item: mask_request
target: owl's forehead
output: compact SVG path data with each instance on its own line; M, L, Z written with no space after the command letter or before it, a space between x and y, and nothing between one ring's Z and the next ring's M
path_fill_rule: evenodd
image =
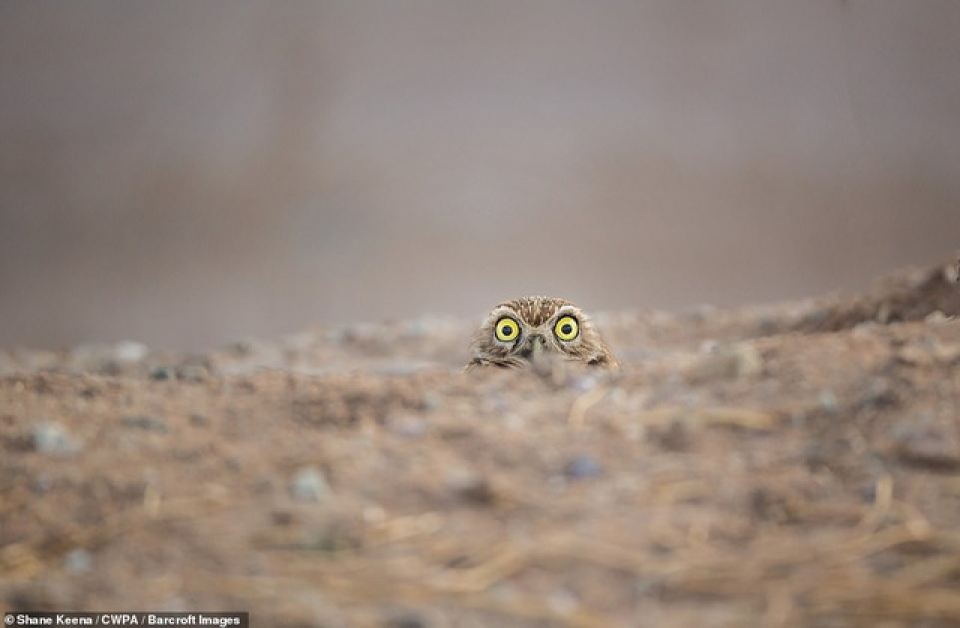
M574 305L570 302L559 298L540 296L532 296L501 303L497 308L508 308L514 311L527 325L538 326L545 324L560 308Z

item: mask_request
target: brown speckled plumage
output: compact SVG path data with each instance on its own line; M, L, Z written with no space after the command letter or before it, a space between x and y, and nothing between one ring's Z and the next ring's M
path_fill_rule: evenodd
M567 361L602 367L617 367L618 362L604 342L589 316L572 303L563 299L543 296L531 296L501 303L492 310L475 334L470 349L472 358L466 367L494 366L512 368L528 367L540 358ZM507 316L518 323L520 329L517 337L510 341L503 341L497 338L496 325ZM576 337L569 340L562 340L555 329L559 321L568 315L576 321L579 331Z

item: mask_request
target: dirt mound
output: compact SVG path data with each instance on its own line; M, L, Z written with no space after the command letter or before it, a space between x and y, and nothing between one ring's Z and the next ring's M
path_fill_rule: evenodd
M595 318L625 364L619 372L577 371L546 378L503 372L459 373L472 324L464 321L429 319L308 332L274 342L244 342L202 355L167 353L132 344L49 353L23 350L0 352L0 595L7 610L248 610L255 626L337 626L558 625L591 626L826 625L946 626L960 624L960 368L958 289L940 266L884 282L866 295L738 310L603 314Z
M957 262L952 259L941 265L926 269L914 269L902 272L882 280L867 294L855 299L839 297L825 307L812 312L803 320L797 329L808 331L836 331L853 327L863 322L876 321L882 324L911 321L920 321L931 315L955 316L960 313L960 292L957 285L959 268Z

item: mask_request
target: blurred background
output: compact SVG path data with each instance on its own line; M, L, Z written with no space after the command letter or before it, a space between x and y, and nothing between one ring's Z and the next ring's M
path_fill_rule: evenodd
M960 4L953 1L828 0L811 2L541 1L439 2L46 2L0 2L0 346L62 347L81 342L131 340L172 348L202 348L245 337L272 337L309 327L442 314L480 318L496 302L532 292L566 296L591 310L678 309L702 303L732 305L858 289L873 278L904 265L937 262L960 247Z

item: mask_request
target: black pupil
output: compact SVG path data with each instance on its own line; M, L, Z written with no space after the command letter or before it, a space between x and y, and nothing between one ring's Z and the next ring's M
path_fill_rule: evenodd
M509 324L505 324L503 327L503 331L504 335L509 336L513 334L514 333L514 329L513 325Z
M567 323L561 326L561 331L564 335L568 335L572 333L573 329L571 325Z

